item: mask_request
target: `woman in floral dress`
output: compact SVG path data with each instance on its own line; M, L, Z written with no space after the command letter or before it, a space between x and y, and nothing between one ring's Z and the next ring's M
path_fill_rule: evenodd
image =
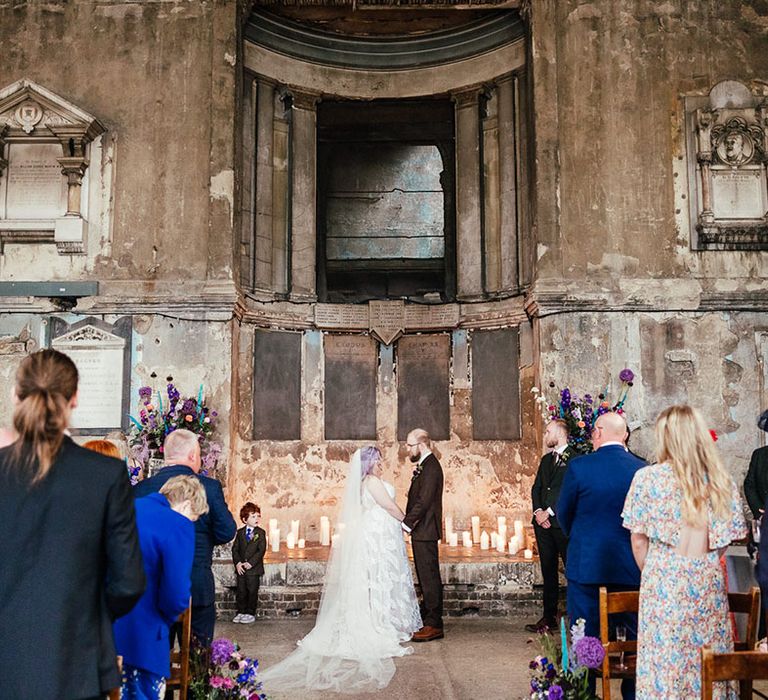
M637 700L689 700L700 697L701 683L700 648L707 644L717 653L733 651L732 630L729 620L727 594L720 558L729 543L746 535L746 527L737 486L723 466L714 443L699 412L687 405L669 407L659 417L656 424L657 464L639 470L633 480L623 511L624 526L631 530L633 553L642 574L640 596L637 672ZM728 698L727 684L720 683L715 686L715 698Z

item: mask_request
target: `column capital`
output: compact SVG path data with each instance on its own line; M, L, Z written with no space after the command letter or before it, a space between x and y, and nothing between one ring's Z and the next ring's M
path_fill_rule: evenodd
M479 103L480 95L485 91L485 87L481 85L477 85L469 88L454 92L451 93L451 99L455 104L457 109L461 109L475 106Z
M287 91L291 96L293 100L293 107L297 109L301 109L310 111L314 111L318 103L321 99L321 94L315 92L297 89L290 86Z

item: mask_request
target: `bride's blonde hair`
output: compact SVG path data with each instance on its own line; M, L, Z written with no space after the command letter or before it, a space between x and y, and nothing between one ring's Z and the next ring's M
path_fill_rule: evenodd
M669 463L682 492L682 519L692 527L701 527L707 523L707 505L709 504L715 517L724 518L730 513L731 479L723 465L713 439L699 411L689 405L674 405L663 411L656 420L657 463Z

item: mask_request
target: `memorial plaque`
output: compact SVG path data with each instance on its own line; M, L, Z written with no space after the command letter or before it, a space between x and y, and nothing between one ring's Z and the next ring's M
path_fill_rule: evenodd
M472 332L471 340L473 436L475 440L513 440L520 439L519 361L518 340L518 328Z
M125 355L131 351L126 338L111 332L109 324L90 319L85 322L80 322L52 340L51 347L69 356L77 367L79 375L78 390L78 405L72 414L70 425L74 432L96 434L127 427L127 418L129 395L129 378L130 366Z
M315 307L315 323L318 328L358 330L367 329L369 324L369 314L367 305L337 304L317 304Z
M404 332L405 324L405 305L403 301L369 301L370 331L385 345L389 345Z
M758 170L747 170L742 168L738 170L712 171L712 187L714 206L714 212L716 219L762 219L766 212L766 202L763 192L764 187L762 173Z
M377 350L375 341L371 337L346 335L326 335L324 340L325 360L325 440L376 440L376 392Z
M449 383L450 336L442 335L427 335L407 336L400 339L397 344L398 406L398 439L402 441L412 429L419 427L424 428L434 440L444 440L449 438L450 427Z
M7 171L6 219L53 219L63 216L66 212L66 183L57 159L63 155L60 144L24 144L14 143L9 148L9 163Z
M254 338L254 361L253 406L254 415L253 432L254 439L297 440L301 438L301 361L302 333L256 330Z
M459 320L459 304L432 305L419 305L411 304L406 307L406 319L405 324L407 329L452 329L458 326Z

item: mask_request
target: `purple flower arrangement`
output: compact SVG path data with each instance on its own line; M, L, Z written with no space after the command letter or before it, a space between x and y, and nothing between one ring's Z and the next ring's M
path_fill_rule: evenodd
M599 638L584 636L584 620L580 619L571 628L571 647L570 652L564 624L558 639L548 634L542 635L541 644L545 655L540 655L530 661L529 666L532 672L530 684L530 700L597 700L597 696L589 690L588 671L600 667L604 657L604 650Z
M592 451L591 433L596 419L602 414L608 412L624 413L624 406L630 389L633 385L635 376L631 369L625 368L620 372L618 377L621 383L617 400L613 403L607 398L609 390L602 391L595 395L587 393L580 395L572 393L568 386L559 391L553 400L549 400L537 386L530 391L536 395L535 402L541 411L543 419L550 420L559 418L566 421L569 431L569 444L578 453L584 454ZM549 390L555 390L555 382L549 382Z
M167 435L177 429L184 428L197 434L201 446L202 468L201 473L208 474L215 468L222 451L221 445L212 439L216 426L218 413L206 405L201 384L197 397L182 397L174 383L172 377L168 377L165 389L165 399L160 391L154 392L150 386L142 386L138 391L139 396L138 417L129 416L132 424L129 436L129 442L133 466L129 468L132 483L136 483L141 469L146 470L150 458L154 456L162 457L164 441Z
M267 700L267 696L262 691L262 684L258 677L258 660L245 656L237 644L226 638L218 638L213 641L210 649L194 648L191 662L192 678L189 689L190 697L194 700Z

